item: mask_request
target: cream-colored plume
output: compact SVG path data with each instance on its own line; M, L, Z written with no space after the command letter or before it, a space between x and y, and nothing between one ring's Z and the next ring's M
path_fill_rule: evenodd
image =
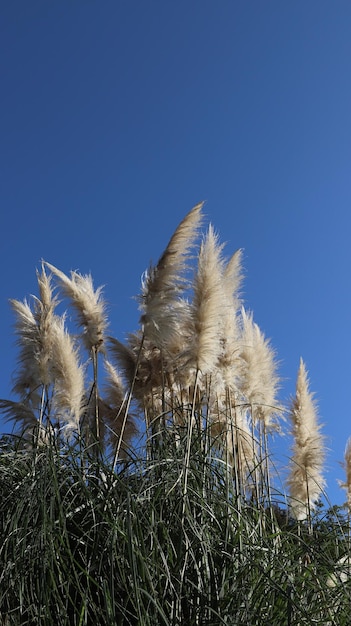
M33 296L33 310L26 300L22 302L12 299L10 303L16 315L16 323L15 327L18 338L17 342L20 349L18 361L19 367L15 377L14 392L29 401L34 406L41 401L42 385L47 386L51 383L51 376L52 340L52 321L54 317L54 311L57 301L53 296L50 279L42 268L42 273L37 272L40 298Z
M351 513L351 436L346 443L344 458L344 465L346 476L346 481L339 483L342 488L346 490L347 498L347 505L350 515Z
M91 275L81 275L73 270L70 278L61 271L49 263L45 262L45 264L54 275L59 279L63 292L71 301L77 313L78 323L84 328L83 337L84 343L89 352L93 347L97 350L102 349L102 346L107 325L107 320L105 312L105 304L102 298L102 286L94 290L93 281Z
M122 427L124 425L122 437L123 441L121 448L123 452L128 446L132 438L136 433L136 427L134 419L129 412L125 420L125 412L127 411L126 392L124 388L122 380L118 372L108 360L104 360L104 364L107 375L106 382L104 386L104 397L100 399L99 406L99 414L103 428L107 445L111 445L115 450L121 435Z
M116 359L121 370L129 387L133 384L134 379L136 375L137 360L137 356L131 347L124 344L113 337L109 337L109 346L110 352L113 358ZM141 338L138 335L138 348L140 349Z
M196 235L202 219L202 211L203 203L199 203L190 211L178 226L156 266L149 269L144 275L140 300L140 307L142 311L141 321L145 335L154 345L167 349L170 343L174 344L179 331L179 315L183 312L174 304L185 285L184 278L184 272L186 268L186 258Z
M242 324L241 349L240 354L243 366L241 384L241 391L246 399L251 408L252 416L255 425L258 419L262 421L267 431L280 429L276 418L280 411L277 400L277 393L279 386L279 378L277 374L277 367L274 350L258 326L253 320L252 314L248 313L242 308L241 314L242 318Z
M239 249L232 255L227 264L224 271L223 279L225 290L233 304L234 310L238 310L241 304L240 292L243 279L242 259L243 251Z
M233 468L236 466L235 474L239 477L243 486L246 482L246 477L253 469L257 461L255 453L255 444L250 427L247 420L247 415L246 411L239 407L236 409L227 405L218 405L218 413L211 416L211 435L215 446L223 450L223 457L226 458Z
M79 432L80 424L80 420L84 407L83 405L85 392L84 381L84 371L79 362L78 355L71 336L66 330L63 318L55 317L52 323L52 330L54 338L53 345L53 349L52 370L54 382L53 396L52 400L53 406L53 413L55 420L68 434L74 431Z
M295 518L299 520L306 519L318 500L325 485L323 470L325 455L324 440L318 420L316 404L313 395L309 389L309 382L305 364L301 358L297 378L295 399L293 399L290 413L292 424L292 432L294 439L293 452L290 464L290 471L287 483L289 487L291 510Z
M192 344L189 351L190 360L198 370L205 374L211 373L217 367L222 348L221 341L221 323L222 315L225 304L222 282L223 276L223 261L221 256L223 246L219 244L217 236L214 232L211 225L201 245L198 260L198 265L193 285L193 297L192 308L193 330Z
M231 258L227 264L224 270L222 282L223 290L223 308L221 314L221 338L222 348L219 360L219 366L226 390L230 390L231 393L236 393L238 389L242 363L240 353L240 342L239 344L240 331L238 323L238 312L240 301L239 293L242 277L242 251L238 250Z

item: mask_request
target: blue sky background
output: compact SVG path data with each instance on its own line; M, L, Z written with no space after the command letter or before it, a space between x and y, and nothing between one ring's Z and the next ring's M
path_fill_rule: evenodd
M238 248L244 248L245 281L244 299L263 331L270 337L281 361L282 401L293 393L300 355L304 358L319 405L328 447L328 493L332 503L345 500L335 480L343 477L342 462L346 440L351 434L351 284L351 203L351 5L349 1L301 0L290 2L263 0L13 0L0 4L1 114L1 179L0 314L2 323L0 397L9 397L16 356L9 298L21 299L36 291L35 270L42 257L66 272L74 268L84 273L91 271L96 285L104 284L113 334L119 338L136 328L139 314L133 296L139 292L141 275L151 260L156 262L177 224L194 204L206 199L206 214L219 233L229 255ZM282 452L286 443L278 442Z

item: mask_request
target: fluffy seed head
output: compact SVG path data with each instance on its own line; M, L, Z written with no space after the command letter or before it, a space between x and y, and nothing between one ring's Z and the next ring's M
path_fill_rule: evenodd
M241 263L242 251L238 250L231 258L224 269L223 278L223 307L221 317L221 340L222 348L219 360L219 368L224 382L225 388L235 393L238 388L241 369L240 344L239 339L240 333L238 321L238 308L240 301L239 292L242 276Z
M40 387L49 385L51 381L51 372L50 367L52 352L52 322L57 301L53 295L50 278L46 274L43 267L41 273L37 272L39 291L39 297L33 296L33 308L25 301L10 300L10 303L16 315L16 323L15 327L20 350L18 362L19 366L15 381L14 391L22 397L30 395L34 398L33 394L40 393Z
M80 420L83 410L83 401L85 389L84 384L84 371L78 360L78 354L73 342L72 338L66 330L63 318L55 317L53 321L53 332L54 336L52 369L54 381L53 404L55 411L55 417L65 428L68 433L72 431L79 432Z
M71 301L77 313L78 322L84 329L83 337L86 348L90 351L92 348L101 349L107 325L107 320L105 312L105 304L102 298L102 286L94 290L93 281L91 275L81 275L73 270L70 278L61 271L52 265L46 262L45 264L55 276L59 279L63 292Z
M104 363L107 376L106 382L104 388L104 397L100 400L99 407L99 414L104 425L105 435L108 444L115 448L121 435L124 439L121 447L122 451L126 449L132 438L136 433L137 429L132 415L128 414L125 420L126 402L126 394L121 377L118 372L107 359ZM122 425L124 427L122 434Z
M194 279L193 290L194 294L192 306L193 312L193 343L190 354L190 360L194 362L196 368L204 374L212 372L218 364L221 351L220 331L222 314L224 302L222 283L223 271L223 262L221 256L223 246L219 245L218 238L210 225L207 235L202 242L199 254L197 272Z
M344 458L344 466L346 474L346 482L340 482L341 487L346 490L347 498L347 507L351 513L351 436L346 443Z
M157 346L166 349L175 342L179 331L177 300L185 285L184 272L186 268L186 259L201 222L203 202L193 208L180 223L155 267L151 267L144 275L142 285L142 292L140 300L140 307L143 313L141 319L145 335L149 340Z
M325 485L325 481L322 474L325 456L324 440L318 420L316 404L313 395L309 389L309 382L305 364L301 358L297 378L295 399L293 399L290 413L292 425L292 433L294 438L293 453L290 465L290 472L287 483L290 489L291 506L292 512L297 519L305 519L309 511L313 509Z
M242 319L241 356L243 368L242 372L241 389L247 401L251 405L254 422L258 419L262 420L267 430L277 429L278 425L275 418L279 411L277 400L277 393L279 386L279 378L277 375L277 367L274 350L256 323L254 323L252 315L242 309L241 314Z

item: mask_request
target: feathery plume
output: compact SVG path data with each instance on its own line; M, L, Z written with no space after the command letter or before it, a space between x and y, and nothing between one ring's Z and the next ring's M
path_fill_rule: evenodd
M52 369L54 382L53 399L53 413L60 426L64 423L65 430L69 433L74 430L79 432L80 418L83 411L83 400L85 392L84 381L84 372L82 367L79 362L77 350L74 345L72 338L65 328L64 318L55 317L52 324L53 336L54 334Z
M291 509L296 519L301 520L306 519L310 512L314 507L325 485L325 481L322 474L325 455L324 444L324 438L320 431L321 427L318 422L317 411L314 395L309 389L309 381L305 365L301 357L298 372L295 397L292 402L290 414L292 423L292 433L294 438L293 453L290 465L290 472L287 483L290 489Z
M341 487L346 490L347 498L347 505L350 515L351 511L351 436L346 443L344 458L344 466L346 474L346 482L339 482Z
M28 405L27 403L0 399L0 410L7 418L15 423L21 425L20 433L28 443L25 448L32 448L33 444L38 445L49 444L51 440L50 435L50 428L41 424L32 409Z
M22 399L26 397L32 404L40 402L42 385L47 386L51 381L50 365L52 348L52 338L51 325L57 300L53 296L50 278L45 274L44 267L41 273L37 272L40 297L33 296L33 310L26 300L22 302L15 300L10 300L11 306L16 316L15 331L18 337L17 341L20 351L18 360L19 368L16 374L13 390L20 395Z
M111 362L106 359L105 358L104 363L105 370L107 374L107 379L105 385L105 398L109 405L120 408L124 401L126 395L121 377L116 369Z
M116 360L127 382L130 391L132 391L134 399L138 402L141 411L147 413L146 422L149 423L162 412L162 395L164 392L164 382L162 378L162 364L163 362L159 348L155 347L149 340L139 334L130 334L128 340L128 345L123 344L113 337L109 337L109 345L112 358Z
M137 357L135 353L132 348L124 344L113 337L109 337L109 348L113 358L116 360L122 371L129 386L131 386L135 377L137 364ZM139 340L139 347L140 345L140 337Z
M46 316L45 321L49 323L54 312L54 310L57 304L57 298L53 296L53 291L51 281L51 276L47 276L45 270L43 262L42 265L41 272L38 271L36 272L39 290L39 298L34 297L38 305L37 316L39 320L43 326L43 314L45 313Z
M219 359L219 367L226 389L233 393L237 392L239 382L242 363L240 355L240 349L239 338L240 334L238 322L238 310L240 302L239 291L242 278L242 271L241 267L242 251L238 250L231 258L225 267L223 275L224 304L221 317L222 318L221 335L222 350Z
M198 203L186 216L179 225L170 240L166 248L155 267L151 267L144 275L140 300L140 307L142 311L141 322L146 337L157 346L167 347L170 341L174 341L178 331L178 318L179 310L174 304L185 283L183 274L186 268L185 260L201 223L203 203Z
M219 405L217 415L211 415L211 436L216 446L221 447L228 456L229 463L234 467L235 462L242 480L255 465L255 443L253 439L251 430L248 423L246 411L239 408L236 409L226 405Z
M0 399L0 411L3 412L7 419L12 420L15 422L20 422L22 426L24 431L29 429L33 430L38 423L37 417L35 415L32 409L26 403L22 402L18 402L7 400Z
M198 260L197 272L194 279L193 290L194 294L192 305L193 331L193 341L189 351L190 360L198 370L205 374L212 372L217 365L221 350L220 333L220 325L224 302L222 285L223 269L223 262L221 256L223 246L218 243L218 238L210 224L208 232L201 245Z
M241 278L241 250L238 250L230 259L223 269L223 274L221 278L222 300L223 305L219 317L219 330L220 350L216 372L211 377L212 396L216 398L217 411L211 411L211 433L216 444L220 433L219 441L224 449L226 457L232 465L238 464L242 452L247 456L245 450L245 438L243 442L244 448L239 441L241 437L238 426L238 412L235 407L237 401L241 364L239 344L239 331L237 319L237 314L239 299L239 290ZM252 444L249 451L250 455L252 452ZM252 439L249 434L248 441Z
M236 435L239 459L240 464L242 471L251 472L254 466L257 462L256 453L256 446L255 441L252 435L252 430L249 425L247 416L247 412L240 409L236 411L235 419Z
M225 290L229 298L233 304L234 310L238 310L241 303L240 294L241 285L243 280L242 259L243 253L242 249L238 249L229 260L224 270L223 279Z
M122 380L118 372L108 360L104 360L104 364L107 375L106 382L104 388L104 398L100 399L99 410L99 414L102 422L105 428L105 436L108 443L115 448L121 435L122 425L125 420L123 435L123 441L121 449L126 449L132 438L136 433L137 429L132 415L129 413L125 421L126 402L126 393L124 389Z
M279 378L276 373L277 367L275 360L275 353L269 342L261 331L257 324L253 322L252 314L248 313L242 308L241 314L242 322L241 351L241 357L243 365L241 384L241 390L247 401L251 406L253 421L262 420L267 431L280 429L275 418L279 411L276 397L279 385Z
M74 271L71 272L71 279L61 271L49 263L45 262L46 267L59 279L64 294L71 300L72 304L76 310L79 325L84 328L83 337L84 343L88 351L92 349L101 350L107 325L107 320L105 312L105 303L102 298L102 287L94 289L93 281L91 275L82 275Z
M42 271L37 273L37 278L39 290L39 298L33 296L34 300L34 316L38 326L40 342L39 366L44 386L50 384L50 366L52 346L53 337L52 336L52 323L55 313L54 313L57 303L57 298L53 296L53 291L51 283L51 277L47 275L42 264Z
M18 394L23 398L29 397L32 402L40 399L40 388L44 379L46 379L45 372L41 372L40 361L40 356L41 350L39 332L38 326L32 310L27 301L22 302L15 300L11 300L10 304L16 315L15 331L18 337L17 341L20 351L18 361L19 366L16 373L13 391Z

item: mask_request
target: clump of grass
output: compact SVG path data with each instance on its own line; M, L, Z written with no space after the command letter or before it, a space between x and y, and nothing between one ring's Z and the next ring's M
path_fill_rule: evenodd
M0 624L110 625L256 625L344 624L347 580L341 588L333 573L336 562L349 554L349 519L341 513L319 511L317 504L322 485L322 436L315 415L304 364L300 365L296 398L292 410L296 440L289 486L296 505L308 513L303 516L286 507L272 480L270 437L282 429L283 404L278 400L279 380L275 351L241 303L242 254L239 249L228 261L211 225L197 246L203 206L199 204L182 220L157 264L149 268L142 283L140 328L123 342L107 335L106 307L101 287L95 289L92 278L72 271L70 277L46 262L38 273L38 295L29 302L13 300L19 356L13 391L17 399L0 400L0 410L16 424L18 434L2 438L0 456ZM58 313L58 298L74 309L80 333L67 324L68 315Z

